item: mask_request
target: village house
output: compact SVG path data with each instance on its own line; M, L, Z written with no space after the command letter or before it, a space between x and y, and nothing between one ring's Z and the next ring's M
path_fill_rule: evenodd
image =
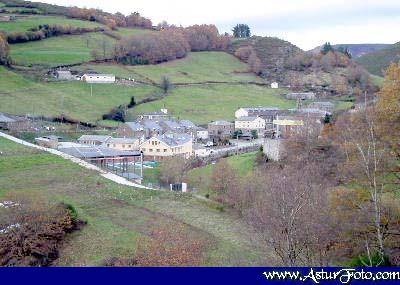
M208 130L202 127L197 127L196 132L196 138L199 140L208 140L209 138L209 134Z
M279 86L278 82L272 82L271 84L271 88L274 89L278 89L279 87Z
M159 135L163 133L163 128L156 122L158 121L147 120L145 120L141 122L143 125L146 133L145 137L147 138L155 135Z
M244 117L241 117L235 120L235 130L241 130L243 134L248 134L252 132L250 131L257 131L258 135L263 134L266 128L266 124L265 120L260 117L248 116Z
M327 112L332 113L334 109L334 104L331 102L326 101L323 101L319 102L313 102L307 106L309 107L307 108L313 109L317 109L322 110Z
M0 22L10 22L12 20L11 16L5 15L0 15Z
M110 138L102 145L104 146L112 149L119 150L123 150L121 151L127 150L131 151L134 150L138 150L140 145L141 140L140 139L122 138Z
M275 129L275 137L278 138L287 138L291 136L300 132L302 127L304 126L304 122L301 120L295 117L291 116L278 116L277 120L272 121Z
M0 129L15 130L25 130L29 129L30 125L30 121L26 118L17 116L0 113Z
M314 100L316 98L316 94L312 92L304 92L302 93L289 93L286 95L286 99L293 100Z
M83 135L76 141L81 144L87 145L100 146L105 144L111 137L112 136L94 135Z
M145 128L142 124L135 122L125 122L125 123L119 126L116 132L119 137L136 138L141 138L146 136L146 132Z
M81 80L87 83L91 83L95 84L99 83L103 84L102 83L108 84L111 83L115 83L115 77L114 75L102 74L84 74L81 78Z
M233 135L235 128L235 127L234 123L229 122L225 121L216 121L208 124L208 129L209 137L212 139L225 139L229 138Z
M184 129L178 122L171 120L161 120L159 123L160 127L162 127L164 133L167 132L176 132L178 133L184 131Z
M157 161L163 160L167 157L176 156L181 156L185 158L189 158L193 153L193 141L191 136L186 134L166 134L162 135L157 135L153 136L149 139L140 144L140 151L142 151L144 155L145 159Z

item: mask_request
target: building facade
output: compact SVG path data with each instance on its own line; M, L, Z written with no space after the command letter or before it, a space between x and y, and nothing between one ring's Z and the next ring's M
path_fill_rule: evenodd
M102 74L84 74L81 78L82 81L89 83L94 83L92 84L101 83L109 84L111 83L115 83L115 77L114 75Z
M240 130L244 133L249 133L252 131L257 131L258 135L264 132L266 128L266 123L264 119L260 117L246 116L248 117L242 117L235 120L235 130Z
M159 161L172 156L181 156L185 158L188 158L193 155L193 142L192 137L186 134L168 134L162 135L154 136L140 144L139 150L143 152L145 158L150 160Z

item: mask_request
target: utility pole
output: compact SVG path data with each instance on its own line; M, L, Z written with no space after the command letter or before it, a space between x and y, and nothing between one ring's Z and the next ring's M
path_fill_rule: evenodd
M91 98L93 95L93 90L92 86L94 85L90 84L91 90Z

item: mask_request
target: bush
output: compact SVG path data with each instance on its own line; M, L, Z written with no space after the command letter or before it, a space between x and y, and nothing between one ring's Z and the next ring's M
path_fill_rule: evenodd
M388 257L384 256L383 261L377 252L371 256L371 262L369 259L367 255L360 256L352 258L352 259L349 263L350 268L351 267L384 267L391 266ZM369 263L372 262L372 264Z

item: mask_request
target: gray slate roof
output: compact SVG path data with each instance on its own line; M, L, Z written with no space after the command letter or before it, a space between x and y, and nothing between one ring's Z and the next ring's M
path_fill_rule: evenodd
M162 135L156 136L157 139L163 142L169 146L173 147L177 146L182 145L191 141L192 139L192 137L190 135L186 134L164 134L166 135Z
M113 143L132 144L136 142L136 140L135 139L125 138L111 138L106 141L108 143Z
M245 116L240 118L239 118L235 121L253 121L257 119L257 117L255 116Z
M139 123L135 122L126 122L125 124L133 131L142 131L144 130L144 126Z
M164 125L168 128L172 130L179 129L182 127L176 122L171 120L165 120L159 123L162 125Z
M107 141L107 140L111 138L110 136L96 135L82 135L79 139L78 137L78 141L98 141L103 143Z
M142 154L138 151L121 151L112 149L105 147L68 147L70 148L65 148L59 149L63 152L78 158L99 158L124 157L128 157L139 156Z
M182 120L178 123L183 127L189 129L194 129L198 127L192 122L188 120Z
M149 120L147 120L143 121L143 123L144 127L153 131L162 131L162 129L159 125L159 124L153 121Z
M233 123L227 121L223 121L222 120L218 121L215 121L208 124L211 125L229 125L229 126L233 124Z

